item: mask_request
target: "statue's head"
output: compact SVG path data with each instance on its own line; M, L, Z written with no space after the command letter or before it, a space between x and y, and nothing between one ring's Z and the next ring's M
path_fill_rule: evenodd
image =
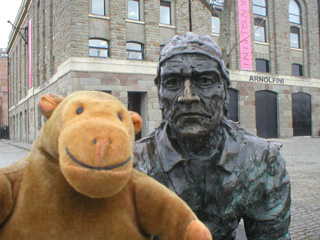
M228 97L227 88L230 83L228 72L222 59L221 48L208 36L201 36L191 33L180 36L174 36L161 51L158 66L158 74L155 80L158 90L160 108L173 131L183 137L200 137L206 135L217 126L219 125L227 108Z

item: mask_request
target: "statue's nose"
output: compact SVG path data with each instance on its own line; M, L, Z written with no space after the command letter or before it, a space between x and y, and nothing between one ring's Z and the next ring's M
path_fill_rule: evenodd
M181 94L178 98L178 102L186 102L186 103L194 101L200 101L200 97L192 92L191 85L191 80L190 78L186 78L184 82L184 89L182 95Z

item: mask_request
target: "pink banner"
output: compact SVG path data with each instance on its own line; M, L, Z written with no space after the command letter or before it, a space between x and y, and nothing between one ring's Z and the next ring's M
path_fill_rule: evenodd
M251 37L250 16L250 0L238 0L238 10L239 26L240 58L241 69L244 70L252 70L252 58L251 41Z
M29 88L33 87L32 86L32 25L31 18L28 23L28 45L29 61Z

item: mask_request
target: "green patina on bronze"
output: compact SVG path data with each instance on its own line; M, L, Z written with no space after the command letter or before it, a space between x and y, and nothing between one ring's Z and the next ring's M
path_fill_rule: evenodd
M161 52L158 68L158 74L155 81L158 88L160 108L163 112L164 120L156 130L145 138L135 142L135 164L137 169L148 174L168 187L184 199L197 215L210 229L213 235L213 239L235 239L235 230L238 226L240 219L244 220L246 232L248 239L290 239L289 229L290 219L290 183L288 174L285 168L285 162L280 153L281 144L271 142L253 135L225 117L227 112L228 100L227 88L230 83L227 70L222 60L219 46L208 36L200 36L192 33L188 33L182 36L174 36Z

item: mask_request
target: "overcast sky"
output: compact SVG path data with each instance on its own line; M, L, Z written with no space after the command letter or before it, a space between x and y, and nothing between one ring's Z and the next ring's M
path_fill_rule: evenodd
M6 21L10 20L13 24L19 8L22 1L23 0L1 0L0 15L0 48L6 48L8 43L8 39L12 26Z

